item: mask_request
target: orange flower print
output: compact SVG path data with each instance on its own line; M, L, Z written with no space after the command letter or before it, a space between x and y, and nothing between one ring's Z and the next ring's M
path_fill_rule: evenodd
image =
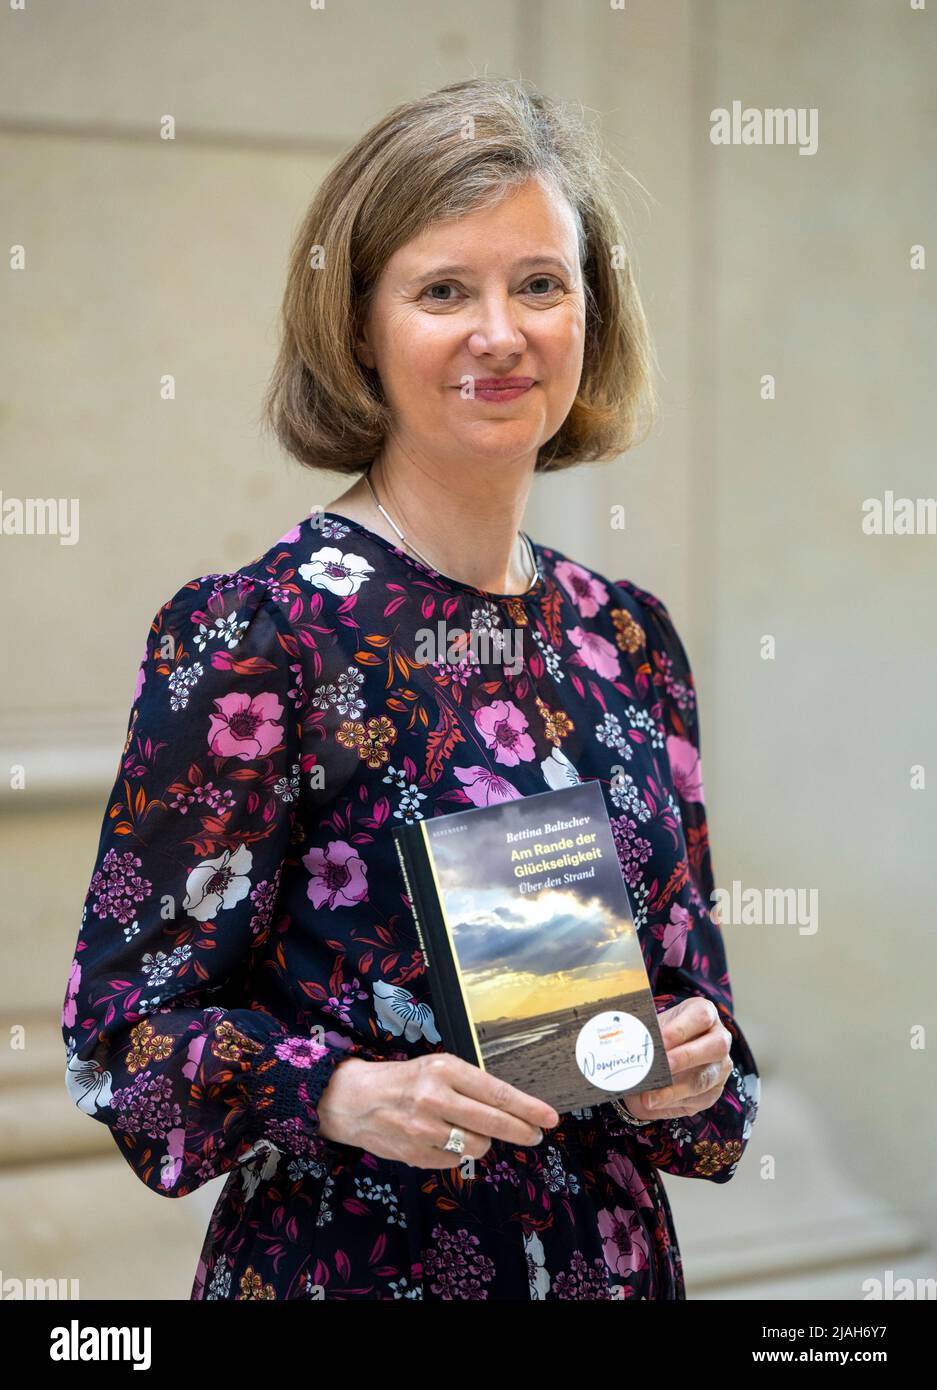
M695 1166L698 1174L704 1177L710 1177L721 1170L737 1163L742 1156L742 1144L737 1140L729 1141L723 1144L716 1141L702 1140L693 1145L694 1152L701 1156Z
M261 1275L256 1272L252 1266L248 1266L240 1280L240 1290L239 1299L250 1300L274 1300L277 1296L271 1283L264 1284Z
M612 608L609 612L616 629L615 639L620 649L630 654L634 653L646 644L646 635L644 630L627 609Z
M377 716L369 719L366 726L359 721L344 721L336 734L336 740L345 747L357 751L360 757L374 770L389 760L389 746L395 742L397 737L396 727L387 716Z
M150 1022L144 1021L134 1027L131 1032L131 1049L126 1060L126 1068L132 1075L147 1066L153 1061L164 1060L170 1056L172 1051L172 1037L165 1035L157 1035Z
M573 721L561 710L551 711L543 700L537 695L536 705L544 723L545 733L548 740L558 747L562 741L575 727Z
M233 1062L240 1061L245 1053L256 1053L262 1051L262 1045L237 1030L228 1020L218 1023L214 1031L216 1041L212 1043L211 1051L214 1056L222 1060Z

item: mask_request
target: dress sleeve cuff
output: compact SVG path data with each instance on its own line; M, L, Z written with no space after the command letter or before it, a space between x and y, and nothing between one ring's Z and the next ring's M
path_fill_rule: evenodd
M249 1108L252 1132L259 1138L266 1139L277 1148L295 1156L356 1161L364 1153L361 1148L323 1137L319 1131L318 1103L337 1066L353 1056L372 1061L386 1060L378 1051L355 1043L344 1049L316 1043L307 1037L288 1037L268 1042L254 1061L249 1089Z
M280 1150L298 1156L321 1157L329 1144L333 1149L346 1148L326 1140L319 1132L318 1102L339 1063L354 1055L354 1049L342 1049L316 1044L308 1038L287 1038L267 1043L254 1061L249 1103L253 1130L259 1138L267 1139Z

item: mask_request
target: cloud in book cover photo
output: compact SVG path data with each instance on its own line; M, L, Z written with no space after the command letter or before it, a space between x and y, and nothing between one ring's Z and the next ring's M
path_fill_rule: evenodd
M613 915L600 897L550 889L506 907L502 890L474 890L466 894L466 912L459 912L459 891L446 892L449 921L484 1063L502 1074L509 1064L517 1085L537 1088L545 1072L556 1078L564 1070L580 1072L595 1086L617 1093L645 1082L654 1062L653 1042L645 1024L650 1003L645 972L632 921ZM603 1053L617 1060L617 1065L603 1062Z
M549 796L549 805L537 798L448 818L449 823L428 827L436 883L462 990L485 1068L533 1094L544 1094L544 1085L571 1107L597 1101L601 1092L621 1094L638 1087L666 1083L669 1074L630 904L598 786L592 784Z
M546 890L533 899L505 906L502 891L474 891L469 912L459 911L459 893L447 894L447 905L464 981L471 992L475 1023L491 1028L502 1022L526 1020L554 1013L560 999L565 1010L576 1008L596 1011L599 1005L641 992L647 983L632 922L611 916L605 903L595 896L584 898L571 891Z

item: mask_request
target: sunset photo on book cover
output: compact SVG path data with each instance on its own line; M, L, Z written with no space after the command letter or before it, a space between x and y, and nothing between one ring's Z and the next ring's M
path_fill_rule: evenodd
M592 782L444 817L425 825L440 905L481 1059L485 1068L533 1095L550 1095L559 1109L577 1108L638 1090L667 1085L670 1075L657 1026L656 1013L601 789Z

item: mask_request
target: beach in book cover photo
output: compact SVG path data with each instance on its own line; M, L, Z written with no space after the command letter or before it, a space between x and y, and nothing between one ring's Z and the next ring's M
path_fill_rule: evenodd
M450 946L458 985L482 1066L524 1091L549 1101L560 1113L666 1085L671 1079L644 964L600 784L586 783L438 818L422 824L435 893Z

